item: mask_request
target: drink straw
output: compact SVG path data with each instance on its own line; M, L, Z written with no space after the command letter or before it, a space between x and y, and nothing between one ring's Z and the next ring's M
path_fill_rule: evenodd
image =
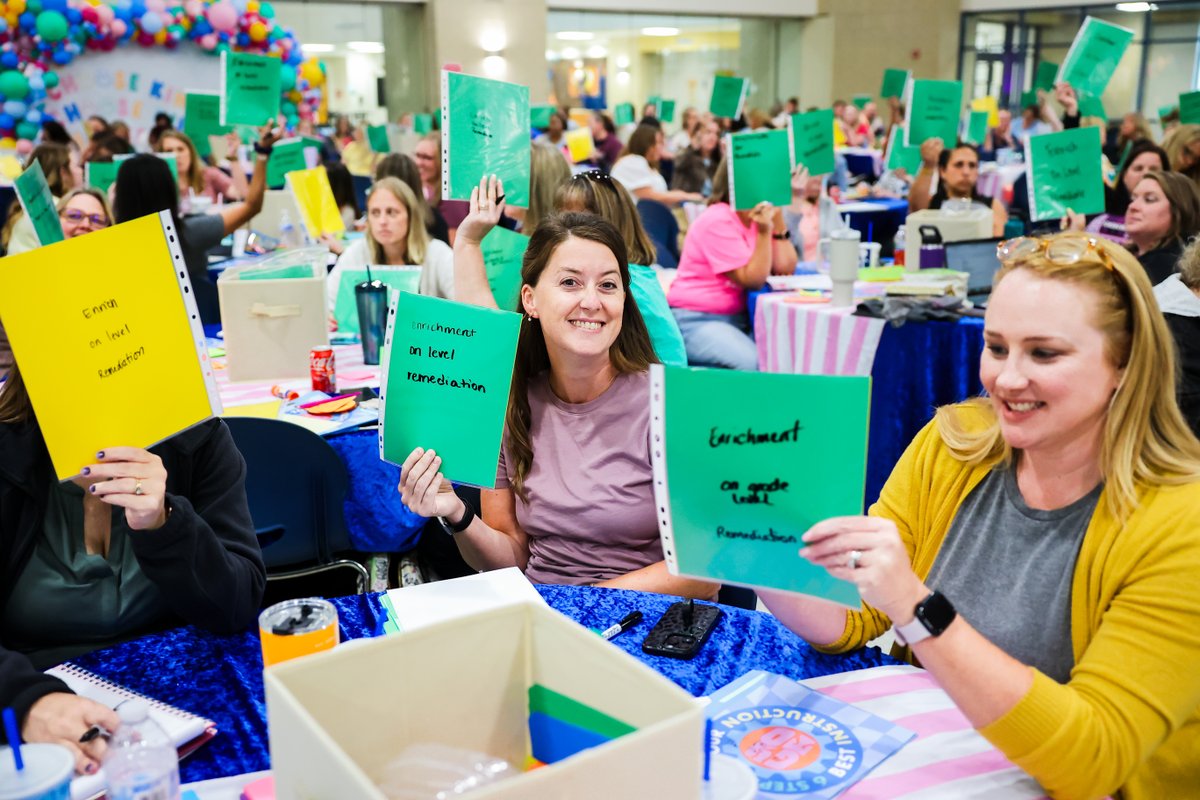
M3 711L3 720L6 736L11 746L16 770L20 772L24 770L24 764L21 752L20 738L14 709L5 707Z
M712 729L712 719L706 719L703 745L704 759L704 763L703 778L706 783L710 780L711 748L710 744Z

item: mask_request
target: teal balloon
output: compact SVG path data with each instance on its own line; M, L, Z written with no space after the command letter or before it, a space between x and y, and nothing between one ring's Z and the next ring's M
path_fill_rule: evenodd
M298 114L291 114L286 116L287 127L290 129L295 128L298 124L300 120ZM31 137L25 137L28 138L33 138Z
M294 89L296 85L297 76L295 67L287 64L281 64L281 92L288 92Z
M69 24L65 16L57 11L50 10L39 13L36 20L36 28L38 33L44 41L53 42L58 42L67 36L69 29Z
M37 15L44 9L41 0L29 0L26 5L26 11Z
M59 83L59 78L57 74L51 71L46 71L43 76L44 86L49 89L55 88Z
M0 92L7 100L22 100L28 95L30 89L28 81L24 75L16 70L7 70L0 74Z
M293 102L285 100L281 104L280 110L284 115L289 117L295 115L297 112L297 107Z
M261 0L258 14L264 19L272 19L275 15L275 11L272 5L265 0Z
M27 121L23 121L17 125L16 131L18 139L26 139L31 140L35 138L40 130L38 125Z

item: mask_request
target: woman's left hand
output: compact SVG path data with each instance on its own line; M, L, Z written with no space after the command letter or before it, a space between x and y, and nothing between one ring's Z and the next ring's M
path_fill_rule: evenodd
M142 449L130 447L113 447L97 453L97 463L85 467L82 472L85 479L93 482L86 488L89 493L107 503L124 508L128 526L133 530L151 530L159 528L166 522L165 488L167 473L159 456Z
M897 622L907 622L912 618L913 608L930 592L911 569L909 557L893 521L885 518L866 516L851 516L827 519L810 528L801 538L807 545L799 554L812 563L826 568L832 576L852 582L857 586L864 601Z

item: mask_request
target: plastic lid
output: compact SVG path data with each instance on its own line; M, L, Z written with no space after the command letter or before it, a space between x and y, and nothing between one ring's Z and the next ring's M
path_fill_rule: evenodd
M119 706L118 713L123 724L136 724L145 720L148 716L149 710L149 706L146 701L138 699L133 699L122 702Z
M16 771L11 748L5 747L0 748L0 800L26 800L48 796L58 796L52 791L62 786L65 797L66 788L74 774L74 759L70 751L60 745L38 743L22 745L21 750L25 768L20 772Z

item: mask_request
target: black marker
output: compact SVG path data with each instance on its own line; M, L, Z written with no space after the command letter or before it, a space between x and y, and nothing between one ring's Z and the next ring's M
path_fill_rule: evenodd
M605 640L609 640L613 638L638 623L643 619L643 615L641 611L633 611L617 623L604 630L601 635Z

